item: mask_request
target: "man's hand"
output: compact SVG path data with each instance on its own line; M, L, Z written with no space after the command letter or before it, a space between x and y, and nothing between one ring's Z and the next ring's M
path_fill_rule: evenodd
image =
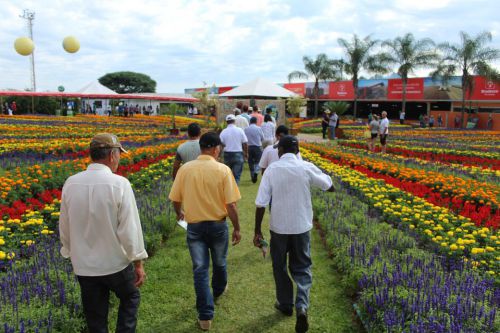
M177 221L185 220L184 219L184 212L181 211L179 214L176 214Z
M233 229L232 238L232 244L233 246L238 244L241 240L241 238L240 231L235 229L234 231Z
M253 242L254 246L260 248L261 246L261 240L263 240L264 239L262 233L260 232L256 232L254 236Z
M136 279L135 280L135 285L138 289L139 288L142 286L146 279L146 274L143 267L142 261L136 261L138 262L134 262Z

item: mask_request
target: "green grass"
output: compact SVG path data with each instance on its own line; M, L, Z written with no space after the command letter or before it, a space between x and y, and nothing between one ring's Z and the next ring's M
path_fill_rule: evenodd
M242 232L242 241L238 246L230 247L228 257L228 268L229 290L217 301L215 317L210 332L242 333L285 332L294 332L295 317L285 317L274 309L275 290L270 257L263 259L260 250L254 247L252 242L255 210L254 202L258 186L250 182L247 169L242 176L240 187L242 198L238 205ZM141 289L142 295L139 317L138 332L194 332L198 331L195 297L191 268L191 262L185 240L185 231L177 226L163 248L146 262L147 281ZM312 245L313 267L313 283L309 313L310 323L310 332L359 332L360 328L353 320L352 305L339 284L340 276L332 267L332 263L321 243L318 234L314 230ZM266 217L263 230L268 235L268 217ZM110 321L114 321L116 316L110 317Z

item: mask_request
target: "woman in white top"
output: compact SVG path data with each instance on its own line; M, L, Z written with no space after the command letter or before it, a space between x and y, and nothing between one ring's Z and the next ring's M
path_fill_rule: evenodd
M264 135L264 139L262 143L264 150L268 145L272 145L274 140L275 130L275 126L270 115L266 114L264 118L264 122L261 127L262 131Z

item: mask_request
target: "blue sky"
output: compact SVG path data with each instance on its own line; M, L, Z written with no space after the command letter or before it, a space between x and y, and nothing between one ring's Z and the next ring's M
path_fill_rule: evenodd
M26 23L19 16L26 7L35 11L34 31L37 91L56 90L59 85L64 85L67 91L73 91L109 72L128 70L147 74L157 81L157 92L183 92L184 88L203 86L203 82L219 85L238 85L259 76L275 82L285 82L289 72L303 69L302 56L308 55L313 57L322 52L333 58L342 58L342 50L336 42L339 37L350 38L354 32L362 37L372 33L374 38L386 40L411 32L418 38L430 37L437 42L458 42L461 29L472 35L484 30L492 32L493 40L490 46L500 48L500 5L497 1L469 0L391 0L387 1L371 0L313 0L309 1L251 0L196 1L184 0L104 0L56 0L18 1L0 0L0 89L10 88L23 89L30 87L29 58L18 55L13 48L14 39L27 35ZM63 38L69 35L75 35L82 45L77 54L66 54L61 45ZM424 75L430 70L423 70L416 74Z

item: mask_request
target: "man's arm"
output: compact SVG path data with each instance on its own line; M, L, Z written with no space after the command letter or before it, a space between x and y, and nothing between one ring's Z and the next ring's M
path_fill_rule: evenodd
M182 210L182 203L180 202L173 201L174 210L176 214L176 217L178 221L180 220L184 220L184 214Z
M67 213L67 208L64 199L64 194L61 200L61 204L59 220L59 226L60 240L62 244L60 251L61 255L65 258L70 258L70 246L69 227L69 223Z
M253 240L254 246L259 247L261 247L261 240L265 238L263 236L262 234L261 227L265 211L265 207L256 207L255 218L254 238Z
M248 160L248 144L246 143L244 143L242 144L243 152L245 160Z
M233 226L232 241L232 245L235 245L239 243L241 239L240 230L238 211L236 202L226 204L226 207L228 214Z
M180 167L181 167L182 161L182 160L179 154L176 154L176 157L174 161L173 168L172 177L175 181L175 178Z

